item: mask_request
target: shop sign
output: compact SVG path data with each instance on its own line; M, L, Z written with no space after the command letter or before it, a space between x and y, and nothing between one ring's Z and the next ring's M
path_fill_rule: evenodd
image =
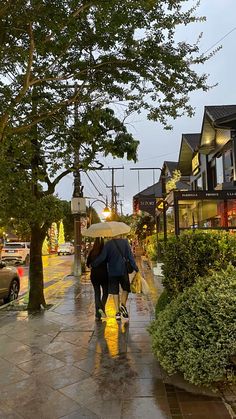
M139 201L139 209L140 211L144 211L154 216L155 215L156 199L154 198L140 198Z
M163 212L164 210L164 200L162 199L160 200L158 200L156 204L156 208L157 208L159 212Z
M222 190L220 191L182 191L184 192L178 191L174 191L174 196L179 200L198 199L216 199L220 200L225 199L236 199L236 190Z
M199 172L200 168L200 164L199 153L198 153L193 157L192 162L192 171L193 175L195 175Z

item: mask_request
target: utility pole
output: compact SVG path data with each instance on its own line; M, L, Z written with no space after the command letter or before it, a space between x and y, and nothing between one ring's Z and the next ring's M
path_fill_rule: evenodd
M73 273L75 277L80 277L81 273L81 245L82 241L81 230L81 216L80 212L74 214L74 246L75 250L74 257L74 266ZM74 151L75 155L74 156L74 185L73 198L78 198L83 196L83 187L81 186L80 163L80 148L81 147L77 146ZM74 134L77 138L78 134L78 103L79 102L75 101L74 108ZM75 88L76 89L75 94L77 90L77 85Z
M112 216L116 216L117 212L116 197L116 188L123 187L125 186L123 185L115 186L115 170L122 170L124 169L123 165L122 167L113 167L103 168L99 170L111 170L112 172L112 184L111 186L107 186L110 190L111 188L111 210Z

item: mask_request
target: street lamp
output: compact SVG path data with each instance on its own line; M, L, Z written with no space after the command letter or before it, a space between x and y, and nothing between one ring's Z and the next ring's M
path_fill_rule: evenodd
M91 204L89 201L89 225L91 225L91 219L92 217L91 210L94 203L99 202L103 203L105 206L102 212L103 216L107 219L111 214L111 210L108 206L107 197L105 202L101 199L95 199Z
M102 213L103 215L106 219L111 215L111 211L106 204L105 208L104 208Z

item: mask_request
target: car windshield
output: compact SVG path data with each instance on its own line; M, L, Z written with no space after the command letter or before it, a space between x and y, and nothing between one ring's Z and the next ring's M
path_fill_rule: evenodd
M25 248L25 244L23 243L5 243L4 246L4 248L8 249L12 249Z

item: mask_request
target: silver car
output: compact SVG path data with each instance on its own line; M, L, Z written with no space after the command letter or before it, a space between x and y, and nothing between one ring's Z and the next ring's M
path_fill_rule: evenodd
M20 278L18 272L16 268L12 266L6 266L5 262L0 261L0 299L3 299L4 303L7 303L14 300L18 298L18 296L20 288Z

